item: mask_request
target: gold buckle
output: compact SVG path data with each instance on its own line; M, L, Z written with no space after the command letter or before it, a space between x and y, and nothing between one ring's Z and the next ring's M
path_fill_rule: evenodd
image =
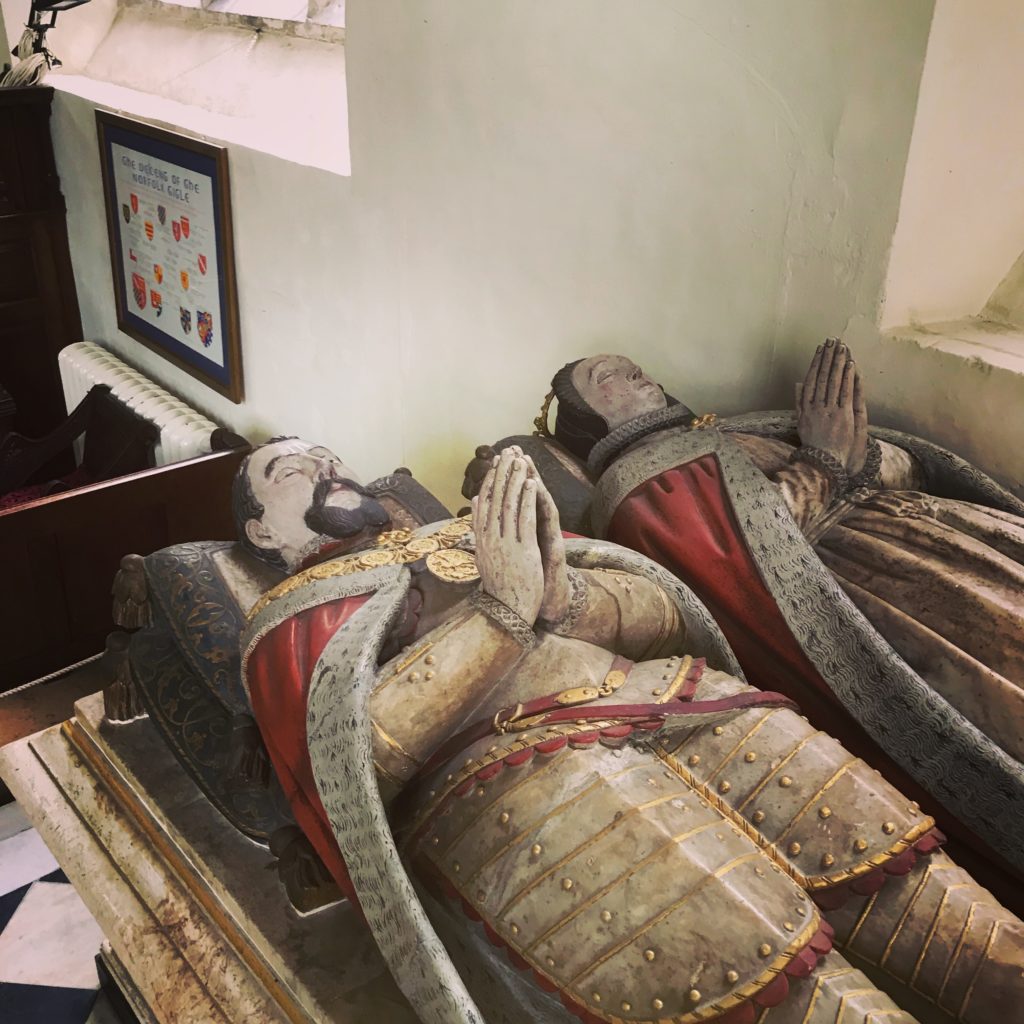
M523 714L523 707L522 703L517 703L511 715L504 719L500 719L503 709L496 712L493 721L494 731L500 735L512 730L514 727L513 723Z

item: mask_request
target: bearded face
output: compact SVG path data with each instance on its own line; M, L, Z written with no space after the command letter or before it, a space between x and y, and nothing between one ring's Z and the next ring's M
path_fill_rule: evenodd
M333 476L320 480L314 487L311 503L304 516L305 525L315 533L329 538L342 539L350 538L370 528L378 532L390 523L389 514L367 489L353 479ZM331 499L341 489L358 497L358 503L345 507L331 503Z
M388 513L331 450L296 439L281 439L262 446L249 455L239 471L234 490L235 517L241 543L258 558L292 573L330 540L352 541L351 547L358 545L361 534L371 538L390 524Z

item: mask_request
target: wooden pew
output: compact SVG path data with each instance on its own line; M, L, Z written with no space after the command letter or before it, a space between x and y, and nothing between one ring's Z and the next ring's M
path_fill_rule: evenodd
M0 693L103 651L105 635L115 628L111 618L111 585L122 556L128 553L146 554L171 544L201 539L233 539L230 493L232 476L248 448L239 448L147 470L47 497L0 512Z

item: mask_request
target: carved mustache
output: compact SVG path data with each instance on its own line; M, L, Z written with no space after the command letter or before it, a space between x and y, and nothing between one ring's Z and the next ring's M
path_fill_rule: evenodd
M348 478L331 477L320 481L315 486L310 506L307 510L304 519L308 528L317 533L340 539L348 538L357 534L368 527L384 527L390 523L390 515L365 487ZM360 503L354 508L340 508L327 504L327 499L332 490L340 484L361 497Z

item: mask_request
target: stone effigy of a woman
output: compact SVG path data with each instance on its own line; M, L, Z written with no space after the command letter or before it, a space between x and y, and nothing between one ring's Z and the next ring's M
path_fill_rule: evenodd
M697 418L624 356L597 355L568 364L552 380L558 408L553 445L541 453L574 512L589 500L583 529L644 553L691 585L722 627L749 681L793 696L814 723L832 733L936 813L944 827L976 848L999 870L1024 876L1024 504L954 455L904 433L869 429L858 371L845 345L831 341L818 348L799 394L797 413L750 414L714 423L712 417Z

